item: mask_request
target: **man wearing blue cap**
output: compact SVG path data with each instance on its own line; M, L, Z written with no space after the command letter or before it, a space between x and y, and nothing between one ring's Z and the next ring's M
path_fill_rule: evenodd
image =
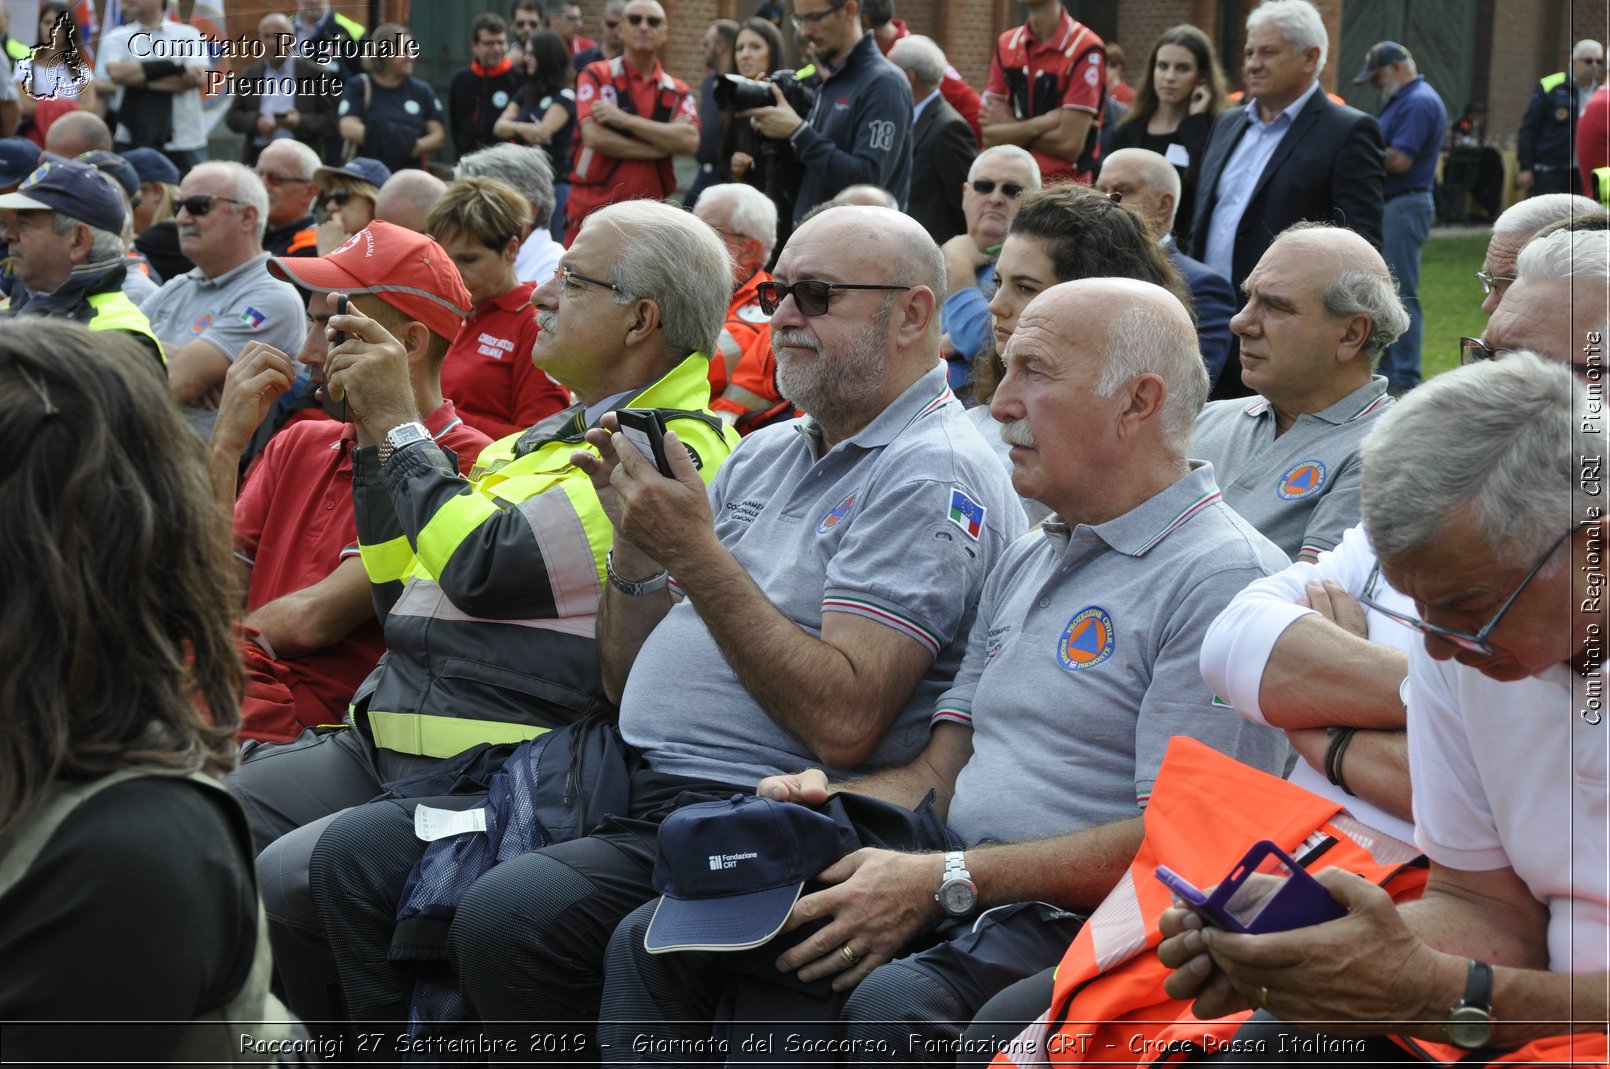
M1435 213L1433 190L1436 183L1436 167L1448 116L1443 102L1418 70L1414 59L1405 47L1391 40L1372 45L1353 84L1368 83L1387 99L1378 121L1385 144L1385 196L1382 253L1398 285L1399 294L1410 314L1410 326L1383 354L1379 366L1395 396L1415 387L1421 381L1420 354L1423 314L1417 294L1421 249L1428 237Z
M95 331L113 330L126 333L149 349L160 365L166 363L164 351L145 314L121 291L125 273L125 248L122 236L126 214L125 202L110 178L88 163L52 160L41 166L15 192L0 196L0 235L6 242L18 284L12 294L10 316L38 315L72 319Z
M33 142L21 137L0 137L0 194L12 192L38 165L40 150ZM16 282L14 272L0 269L0 293L8 296L13 292ZM8 256L5 240L0 236L0 263Z

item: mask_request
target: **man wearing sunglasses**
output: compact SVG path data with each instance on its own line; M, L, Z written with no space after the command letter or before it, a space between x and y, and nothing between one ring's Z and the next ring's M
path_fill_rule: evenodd
M1406 609L1376 606L1420 634L1409 653L1408 737L1417 844L1431 862L1423 896L1398 907L1374 884L1334 867L1317 876L1349 915L1340 921L1259 937L1206 929L1184 909L1163 913L1161 959L1176 970L1165 987L1205 1019L1261 1007L1237 1037L1276 1048L1281 1022L1322 1022L1321 1030L1350 1038L1391 1033L1415 1038L1421 1059L1443 1064L1503 1051L1515 1064L1603 1064L1610 922L1606 816L1605 631L1602 494L1581 475L1603 467L1604 412L1560 364L1522 353L1442 375L1412 392L1378 424L1365 444L1364 517L1385 578L1411 601Z
M1554 193L1582 193L1575 154L1575 139L1579 118L1596 86L1605 81L1605 49L1598 41L1583 39L1572 48L1570 71L1555 72L1541 79L1535 89L1522 120L1516 143L1518 170L1515 177L1515 187L1532 195Z
M320 190L313 176L321 164L316 151L303 142L290 139L279 139L269 144L258 156L254 171L264 183L268 199L268 213L263 245L266 251L277 256L317 256L317 223L313 212Z
M967 225L967 231L945 241L941 250L945 258L948 290L941 316L942 352L947 361L950 387L965 399L971 398L972 362L991 334L991 318L987 305L994 292L994 264L1021 195L1040 188L1041 174L1035 158L1026 150L1014 145L1002 145L984 150L973 161L961 191L962 209Z
M822 83L810 115L803 119L786 103L781 88L773 85L774 105L736 113L735 119L750 121L763 137L787 142L805 171L794 205L794 222L799 224L810 211L850 185L865 183L888 189L904 210L910 187L913 118L910 91L903 73L881 55L872 30L861 31L859 0L795 0L793 25L801 40L813 50Z
M244 345L259 340L283 352L295 353L306 335L302 302L294 287L271 277L266 269L269 255L261 246L268 215L268 193L261 178L240 163L216 161L199 165L183 177L175 204L180 251L196 264L195 269L171 279L141 306L168 352L170 389L192 426L204 439L210 437L225 376Z
M600 36L597 43L575 55L573 65L578 72L600 60L612 60L623 53L623 29L626 0L606 0L600 14Z
M575 240L585 216L600 207L634 199L665 200L677 186L672 157L697 151L699 138L697 100L685 82L668 74L657 57L669 34L666 12L657 0L630 0L625 9L624 54L614 59L592 63L581 71L576 82L577 123L581 144L575 148L570 193L566 211L569 222L567 244Z
M632 812L594 835L523 855L482 875L462 901L453 928L457 976L490 1035L530 1037L542 1027L511 1022L597 1020L607 941L618 920L651 898L658 823L676 803L751 793L759 779L815 765L847 773L905 764L924 746L935 699L954 676L986 575L1026 523L1005 474L946 387L937 349L937 292L944 274L938 251L916 221L886 208L832 208L793 232L759 298L770 313L781 389L811 416L750 434L706 490L679 444L666 443L675 479L666 479L622 438L595 428L587 438L600 457L577 453L616 528L597 639L606 693L619 702L622 735L644 757L632 774ZM576 281L579 300L600 300L596 283Z
M1339 544L1344 532L1358 522L1360 446L1372 420L1391 406L1385 377L1372 373L1380 352L1405 330L1409 319L1382 256L1352 230L1315 223L1298 223L1278 235L1243 284L1247 302L1229 323L1240 342L1239 361L1243 379L1259 396L1210 402L1200 416L1191 456L1211 462L1227 502L1291 557L1310 560Z

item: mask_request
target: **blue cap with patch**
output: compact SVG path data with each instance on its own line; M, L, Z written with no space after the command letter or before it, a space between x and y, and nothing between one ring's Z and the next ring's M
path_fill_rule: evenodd
M365 157L356 157L338 167L332 166L321 166L314 173L314 179L324 191L333 188L332 179L344 177L368 183L378 189L391 177L391 171L380 161Z
M677 809L661 824L652 886L662 895L645 935L644 947L651 954L682 950L733 951L757 947L775 936L787 919L805 883L836 862L844 853L837 824L831 817L804 806L758 796L734 795L730 800L694 804Z
M1369 81L1372 74L1383 67L1413 58L1404 46L1392 41L1383 41L1374 45L1367 51L1364 66L1353 80L1353 84L1362 84Z
M19 183L35 170L39 164L42 151L31 141L22 137L0 138L0 186L9 186Z
M58 211L93 228L121 234L126 213L124 199L111 178L90 164L53 158L41 164L21 185L16 192L0 196L0 209Z

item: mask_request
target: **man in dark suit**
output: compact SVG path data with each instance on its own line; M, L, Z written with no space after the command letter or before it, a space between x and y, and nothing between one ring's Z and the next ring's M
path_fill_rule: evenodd
M1171 236L1182 184L1177 169L1160 154L1143 148L1120 149L1104 159L1096 184L1101 191L1121 196L1123 203L1139 210L1147 219L1172 261L1185 279L1191 292L1197 323L1198 345L1211 383L1216 383L1226 364L1233 345L1229 322L1240 304L1227 277L1181 251Z
M964 118L943 97L939 89L946 69L946 58L938 46L928 37L909 35L895 42L887 57L906 74L914 101L912 178L907 213L920 223L937 244L943 245L948 239L966 231L967 223L962 208L962 190L978 146Z
M1378 249L1381 245L1384 196L1384 144L1376 119L1352 108L1332 103L1318 83L1329 43L1319 14L1307 0L1269 0L1248 16L1244 68L1247 104L1221 113L1211 131L1197 188L1192 254L1240 287L1277 234L1296 221L1323 221L1354 229ZM1245 396L1237 360L1229 361L1215 388L1213 397Z
M247 67L237 81L225 119L228 128L244 135L242 162L251 168L264 147L272 140L289 136L320 152L326 140L335 134L339 96L325 68L312 60L289 54L296 38L290 19L280 14L269 14L259 22L259 35L266 58Z

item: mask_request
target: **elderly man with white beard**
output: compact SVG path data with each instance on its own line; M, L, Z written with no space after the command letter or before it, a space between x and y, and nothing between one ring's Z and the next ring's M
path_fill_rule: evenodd
M1019 981L1035 1012L1049 1002L1052 969L1087 914L1111 891L1140 844L1142 817L1170 736L1188 735L1267 772L1282 768L1287 746L1274 730L1243 721L1216 701L1195 667L1205 629L1240 589L1287 564L1285 556L1222 501L1210 466L1186 459L1196 413L1209 390L1192 322L1180 301L1158 285L1105 277L1058 284L1029 303L1005 351L1007 372L991 403L1012 450L1014 488L1051 507L1056 516L1012 545L988 577L959 673L927 711L928 744L910 763L880 771L813 768L760 781L760 795L815 806L840 789L914 807L931 791L966 851L912 853L862 848L817 875L828 887L800 897L785 927L775 966L806 984L826 978L844 998L840 1027L853 1050L900 1052L901 1063L954 1064L961 1031L985 1002ZM718 998L735 977L726 955L696 951L650 955L643 942L653 903L623 920L611 941L603 1015L599 1038L613 1051L631 1048L610 1032L647 1037L636 1049L685 1051L708 1033ZM802 925L826 921L790 947Z

